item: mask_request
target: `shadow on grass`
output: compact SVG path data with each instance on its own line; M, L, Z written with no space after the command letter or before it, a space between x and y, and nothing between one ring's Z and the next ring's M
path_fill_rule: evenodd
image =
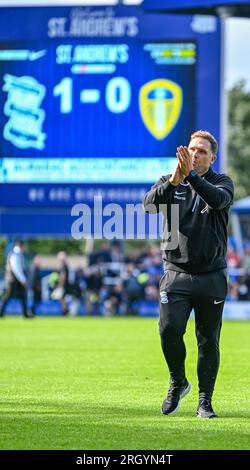
M51 400L46 402L37 400L25 399L23 401L17 402L13 400L6 401L2 400L0 403L0 411L2 416L16 414L28 414L55 415L62 416L64 415L79 416L79 412L82 416L90 414L96 417L105 415L109 416L121 416L133 418L139 418L143 417L154 418L160 417L166 420L171 420L177 418L191 418L196 417L196 408L192 408L192 410L180 409L175 415L167 416L161 414L161 403L155 407L144 405L138 405L138 407L134 407L121 405L115 405L111 406L101 402L95 403L80 401L76 403L68 402L62 400L55 401ZM243 412L242 410L232 411L227 410L219 413L219 418L240 419L250 419L250 410ZM11 410L4 410L5 407L11 407Z
M82 449L95 450L100 449L155 450L230 449L247 449L249 445L246 426L238 419L249 417L249 413L233 415L233 413L223 414L228 420L201 420L196 418L195 411L180 410L175 416L163 416L157 407L148 406L145 410L139 407L126 407L122 405L109 406L102 403L78 403L51 401L38 401L29 399L16 404L15 400L2 403L0 407L1 411L0 448L5 449L47 450L51 449L64 450L78 450ZM7 406L12 408L8 410L2 410Z

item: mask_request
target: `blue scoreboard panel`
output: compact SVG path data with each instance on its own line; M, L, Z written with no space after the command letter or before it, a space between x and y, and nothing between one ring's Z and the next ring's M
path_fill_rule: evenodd
M249 17L249 0L209 0L209 2L205 0L144 0L144 6L146 9L166 11L177 10L181 11L194 10L202 12L210 10L212 12L216 12L217 9L223 7L233 7L232 13L234 14L236 9L239 9L243 16L248 12Z
M214 17L208 17L146 14L138 7L112 7L0 8L0 203L1 207L68 207L77 202L89 202L97 192L107 201L123 203L140 200L144 192L163 174L170 172L176 163L176 147L181 144L187 144L191 133L198 128L209 129L219 140L220 106L220 21ZM214 169L220 168L218 159Z

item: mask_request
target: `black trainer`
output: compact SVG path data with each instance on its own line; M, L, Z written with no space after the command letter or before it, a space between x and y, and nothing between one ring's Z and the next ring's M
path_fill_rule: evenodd
M186 395L188 394L191 388L191 384L187 380L183 386L177 386L173 384L171 384L167 395L162 405L162 414L173 414L178 410L180 403L181 399Z
M201 418L205 418L209 419L218 417L214 411L212 407L211 400L207 399L201 399L199 402L197 413L197 417Z

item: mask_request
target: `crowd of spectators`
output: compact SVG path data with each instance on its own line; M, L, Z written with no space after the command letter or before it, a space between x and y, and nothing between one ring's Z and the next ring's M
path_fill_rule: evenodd
M231 246L229 246L228 253L228 264L229 286L228 301L250 301L250 243L245 245L244 254L243 256L240 256L235 249Z
M69 287L65 290L73 299L74 306L77 299L84 304L85 312L90 315L102 314L108 316L119 314L127 314L134 315L138 314L138 302L144 300L153 300L158 301L158 287L160 278L162 275L162 266L161 253L158 247L152 246L138 250L134 250L130 255L125 255L121 245L117 243L110 245L104 242L99 250L93 252L89 257L89 261L87 267L80 267L71 271L69 266ZM48 279L49 294L52 299L57 298L58 285L60 285L60 270L51 273Z
M150 301L158 302L159 281L163 273L161 252L159 245L152 244L139 248L131 250L128 255L124 250L124 245L118 242L109 243L104 241L98 250L94 250L88 257L88 261L82 266L80 260L78 267L72 268L65 252L57 252L57 264L56 269L47 273L41 267L41 257L35 256L29 270L27 289L33 315L35 315L41 301L46 300L53 300L60 303L62 315L76 315L83 311L89 315L97 315L101 314L106 316L121 315L138 315L140 303ZM228 301L250 301L250 243L245 248L244 258L240 256L230 244L228 251L228 266L229 284Z
M159 281L163 273L161 252L158 245L151 245L138 249L132 250L130 254L124 254L123 245L116 243L110 245L105 242L99 249L90 255L88 265L74 270L68 270L72 277L66 290L76 302L83 303L87 314L93 315L101 314L108 316L119 314L127 314L134 315L138 314L138 308L141 301L153 301L158 302ZM228 268L229 284L228 301L237 301L250 300L250 243L245 249L245 254L242 259L231 245L228 250ZM50 295L52 299L55 286L50 286ZM52 273L51 278L57 274Z

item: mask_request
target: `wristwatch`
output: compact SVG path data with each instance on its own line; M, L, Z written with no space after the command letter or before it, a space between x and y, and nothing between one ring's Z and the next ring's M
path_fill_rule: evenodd
M196 176L197 176L197 173L193 168L186 177L185 180L189 181L189 179L191 179Z
M189 173L188 177L192 177L190 178L197 176L197 173L193 168Z

